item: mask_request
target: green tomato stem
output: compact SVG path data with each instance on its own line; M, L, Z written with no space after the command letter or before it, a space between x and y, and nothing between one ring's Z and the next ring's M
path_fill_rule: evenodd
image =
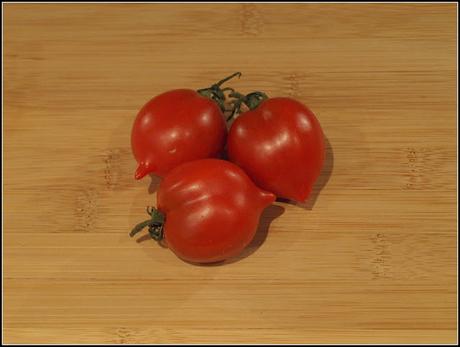
M268 99L268 95L263 92L257 91L244 95L236 91L232 91L229 95L229 97L235 98L234 105L231 115L225 120L228 122L241 112L241 106L243 103L251 110L256 109L264 100Z
M157 241L159 241L164 238L163 227L165 220L165 216L158 210L152 207L151 209L147 208L147 212L151 217L151 218L140 223L135 226L131 231L129 235L132 237L141 231L146 227L148 227L150 236Z
M233 88L228 88L221 89L220 86L227 81L235 77L236 76L240 77L242 74L239 72L237 72L221 80L209 87L197 90L199 94L212 100L216 102L220 108L222 112L225 112L225 96L224 92L229 90L233 92Z
M242 72L237 72L221 80L215 84L215 86L219 87L224 83L229 80L235 77L236 76L238 76L240 78L242 74L240 73Z

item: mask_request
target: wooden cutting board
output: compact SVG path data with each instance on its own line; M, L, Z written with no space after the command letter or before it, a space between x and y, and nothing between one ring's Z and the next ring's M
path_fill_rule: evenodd
M456 4L9 4L4 5L4 258L4 343L454 343L457 339L456 129ZM312 198L304 206L278 202L263 213L255 241L241 257L221 266L193 266L185 263L147 237L128 238L130 228L145 217L145 206L155 204L155 182L133 180L136 164L130 150L130 127L139 108L154 95L173 88L202 88L235 71L242 71L243 77L228 84L243 92L262 90L273 96L290 96L305 102L318 116L328 140L327 161Z

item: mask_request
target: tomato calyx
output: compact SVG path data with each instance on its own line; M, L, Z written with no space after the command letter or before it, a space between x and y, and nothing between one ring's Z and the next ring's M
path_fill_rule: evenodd
M259 91L255 91L246 95L245 102L245 103L251 111L252 110L258 107L264 100L268 99L268 95L263 92Z
M246 95L240 93L233 90L229 95L229 97L237 99L232 102L233 106L232 112L228 118L227 117L227 122L234 118L236 114L241 113L241 107L244 103L250 110L256 109L264 100L268 99L268 95L263 92L259 91L252 92Z
M226 98L224 92L230 91L228 97L235 99L230 103L233 104L230 115L227 119L227 123L238 114L241 113L241 107L244 103L251 111L256 108L265 100L269 97L263 92L259 91L255 91L245 95L242 94L229 87L221 88L222 84L237 76L241 77L241 72L237 72L221 80L209 87L197 90L198 93L203 96L212 100L217 103L223 113L226 113L225 104Z
M225 88L221 89L221 85L227 81L235 77L236 76L241 77L241 72L237 72L221 80L209 87L197 90L199 94L212 100L216 102L222 111L225 112L225 98L224 91L230 91L234 92L233 88Z
M147 207L146 211L151 217L151 218L136 225L129 234L131 238L146 227L148 227L150 236L156 241L160 241L164 238L163 226L165 221L165 217L163 213L156 209L152 207Z

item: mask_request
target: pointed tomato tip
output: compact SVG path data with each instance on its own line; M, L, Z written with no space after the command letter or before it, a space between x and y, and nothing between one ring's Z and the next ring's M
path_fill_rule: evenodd
M293 198L298 202L303 203L307 201L311 193L312 189L310 188L308 188L308 189L302 192L300 192Z
M267 206L275 202L276 198L276 197L273 193L266 191L261 190L260 193L261 201L263 202L264 206Z
M135 179L138 180L142 179L144 177L148 174L148 172L147 168L143 165L141 164L136 170L134 176Z

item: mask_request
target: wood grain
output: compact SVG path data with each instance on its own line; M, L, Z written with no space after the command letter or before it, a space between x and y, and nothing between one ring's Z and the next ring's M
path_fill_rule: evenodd
M457 342L456 123L456 31L457 5L451 4L8 4L4 5L4 343L453 343ZM306 103L317 115L328 138L328 161L311 200L301 206L279 202L265 211L255 241L241 257L222 266L202 267L184 263L146 237L137 242L126 234L144 215L144 207L155 202L147 179L136 183L132 177L135 165L129 146L130 128L137 111L151 96L176 87L202 88L235 71L243 71L243 77L231 84L243 92L262 89L270 95L292 96Z

